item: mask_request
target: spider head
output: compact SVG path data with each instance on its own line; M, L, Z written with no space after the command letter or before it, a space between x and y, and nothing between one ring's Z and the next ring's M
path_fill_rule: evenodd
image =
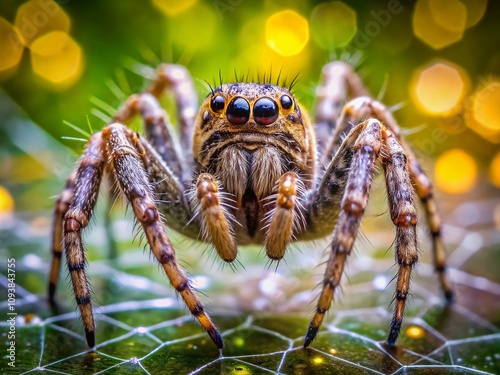
M200 171L205 171L214 174L222 184L225 190L234 195L239 205L256 207L257 201L271 194L282 174L288 171L298 172L308 180L313 181L315 158L315 142L314 133L307 114L301 107L288 89L268 84L246 83L233 83L220 86L211 92L204 101L196 118L193 140L193 155Z
M313 134L308 116L288 89L276 85L255 83L240 83L222 84L212 91L203 102L195 122L195 129L193 141L193 152L195 157L201 164L206 166L215 149L225 145L237 143L242 147L253 148L256 143L276 143L278 140L284 144L289 140L288 147L290 151L309 152L310 143L314 141Z

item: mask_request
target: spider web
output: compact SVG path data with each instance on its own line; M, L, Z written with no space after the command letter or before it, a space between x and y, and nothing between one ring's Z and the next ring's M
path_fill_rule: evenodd
M161 270L132 238L132 220L119 209L111 228L116 237L119 256L110 260L106 250L108 233L102 223L102 203L95 223L86 236L89 262L88 269L96 307L97 345L95 353L88 351L64 266L58 288L59 311L51 311L44 299L50 261L49 250L50 212L28 213L17 212L0 220L1 297L0 314L7 317L6 278L7 259L16 258L16 368L9 368L7 355L3 355L0 367L1 373L111 374L115 373L218 374L291 374L354 373L381 374L500 373L500 277L498 271L500 260L500 235L495 224L500 200L495 193L472 196L466 203L445 201L445 235L449 256L450 276L457 293L457 301L451 308L445 308L431 264L425 232L421 230L423 252L420 265L414 272L412 292L397 349L391 351L384 345L392 313L393 277L396 271L389 246L394 234L385 213L384 190L376 187L355 254L349 260L343 287L311 348L302 350L303 337L313 310L323 268L319 266L328 243L300 244L293 246L284 263L266 268L264 255L257 248L242 249L240 259L245 268L222 268L209 251L203 257L204 246L185 241L176 233L169 233L176 245L182 265L191 272L193 281L224 336L226 348L220 352L177 299ZM9 324L3 318L0 324L0 336L7 345ZM14 124L17 130L34 131L27 122Z

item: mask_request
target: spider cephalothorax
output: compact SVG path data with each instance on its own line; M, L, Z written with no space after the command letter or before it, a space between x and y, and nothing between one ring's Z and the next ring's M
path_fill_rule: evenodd
M239 225L233 226L229 222L230 231L235 232L234 241L218 240L220 236L219 219L214 229L209 225L204 225L205 231L223 260L234 260L236 253L236 245L263 242L266 235L265 226L270 224L269 219L276 208L268 199L277 192L278 181L283 178L285 184L300 182L300 193L304 194L306 188L311 188L314 182L315 166L315 146L314 133L308 117L288 90L284 88L268 84L246 83L225 84L214 90L204 101L195 122L193 141L193 152L198 172L203 173L205 185L208 181L215 186L208 189L221 189L230 194L235 204L226 205L227 216L237 221ZM279 259L283 256L286 244L275 244L267 246L269 256L274 259ZM198 186L198 192L202 193L205 188L203 184ZM267 234L267 242L272 241ZM282 204L294 204L287 201ZM299 218L295 214L295 221ZM226 220L222 216L220 221Z
M432 239L435 264L445 297L452 300L452 291L445 273L444 251L440 239L440 221L432 194L432 187L400 133L392 114L379 102L370 98L357 75L345 63L333 62L324 67L322 81L317 90L316 110L312 121L288 89L273 84L243 83L225 84L211 91L198 110L192 81L185 68L173 64L159 67L157 77L145 93L132 95L116 113L113 122L91 137L75 172L70 177L56 204L53 237L53 260L49 283L49 299L53 301L59 272L61 255L64 248L76 298L81 314L89 346L94 347L94 321L89 288L85 273L85 252L82 240L82 231L90 220L101 181L106 173L114 179L131 206L153 252L175 289L218 347L223 348L223 340L195 294L186 275L177 263L174 249L164 231L166 225L190 237L210 242L224 261L231 262L237 258L238 245L263 244L270 260L282 259L290 242L331 236L331 249L316 309L305 338L304 347L312 342L333 299L334 293L340 282L346 258L351 252L367 202L376 162L383 164L390 214L396 229L395 249L398 268L394 314L388 339L388 345L395 345L400 330L413 267L418 260L417 219L413 187L425 208ZM178 134L157 101L166 90L172 90L177 104ZM138 112L145 122L145 139L124 125ZM348 94L353 99L346 103Z

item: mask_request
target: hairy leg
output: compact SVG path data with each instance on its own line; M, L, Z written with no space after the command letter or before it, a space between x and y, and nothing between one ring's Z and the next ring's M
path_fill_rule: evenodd
M49 276L48 293L48 299L51 305L55 305L55 295L56 289L59 279L60 268L63 248L63 219L70 206L74 196L74 191L76 174L75 170L69 177L63 190L57 198L54 210L54 219L52 231L52 240L51 244L52 254L52 262Z
M177 118L179 119L180 131L181 145L187 160L191 160L189 157L192 148L191 144L194 124L194 120L198 110L197 95L192 79L187 69L181 65L167 64L163 64L158 67L156 79L151 84L148 91L157 98L161 97L165 91L169 90L173 93L177 107Z
M131 95L120 109L114 116L114 120L120 123L129 123L134 116L140 114L144 122L146 137L151 145L166 163L175 176L180 176L183 182L189 178L191 173L190 169L186 163L178 137L171 123L168 115L161 107L157 99L149 93Z
M310 323L304 342L304 347L308 347L315 337L326 313L329 309L333 300L335 291L340 282L346 259L351 252L367 202L376 160L382 144L381 133L382 126L377 120L367 120L352 132L359 133L359 137L348 137L345 142L346 147L352 148L352 161L349 166L349 170L345 184L346 188L340 206L340 211L333 235L330 256L327 262L323 283L315 313Z
M91 302L90 289L85 270L86 264L85 249L82 238L82 231L89 223L97 199L106 159L106 152L102 144L101 133L95 133L89 140L85 152L79 161L75 180L74 195L70 206L63 219L63 234L67 263L77 304L81 315L89 347L93 347L95 343L95 326Z
M163 230L163 225L153 191L140 156L145 153L137 134L120 124L112 124L103 129L103 139L108 148L110 166L121 190L132 207L134 214L144 231L151 250L163 268L173 287L179 294L192 314L205 329L218 348L223 348L223 340L214 324L205 311L203 306L194 292L187 277L178 264L173 246Z
M338 124L329 142L325 153L325 157L332 157L338 150L342 141L342 136L350 131L352 127L363 121L370 116L379 119L394 135L403 148L408 158L408 166L412 183L415 187L418 196L425 210L427 223L430 231L434 261L434 266L439 278L442 290L446 300L450 302L453 300L453 290L450 282L446 274L446 258L445 251L441 236L441 220L434 197L432 184L420 165L411 149L402 135L399 127L391 112L381 103L369 97L360 97L351 101L345 106L339 119Z
M416 229L417 221L417 215L416 206L413 198L414 190L411 183L406 153L391 131L383 128L384 148L382 162L385 173L388 201L391 218L396 228L396 236L394 244L398 266L398 271L395 298L395 309L387 342L389 346L394 346L401 328L406 301L409 292L411 271L418 260L418 246Z
M314 122L316 125L317 148L319 155L323 155L328 141L337 125L343 107L349 97L353 98L359 96L368 95L368 93L359 77L347 63L336 61L328 64L323 67L321 81L316 90L316 98Z

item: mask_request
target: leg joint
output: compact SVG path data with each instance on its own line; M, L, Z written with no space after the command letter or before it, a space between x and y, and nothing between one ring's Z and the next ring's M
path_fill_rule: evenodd
M172 252L168 252L170 251L163 250L160 254L159 258L159 262L162 264L171 264L175 262L175 254Z
M397 291L396 294L396 299L399 301L406 300L407 298L407 293L405 292Z
M400 259L398 260L398 264L402 267L413 267L414 264L417 263L418 259L418 255L414 254L416 255L411 255Z
M80 222L73 218L67 218L66 220L65 218L64 226L65 232L79 232L82 226L80 223Z
M87 305L91 303L91 299L90 295L86 295L88 296L80 297L76 297L76 301L78 305Z
M183 279L179 284L175 286L176 291L180 293L181 293L190 287L188 279Z
M193 315L193 316L197 317L204 314L204 308L201 303L198 302L194 307L190 310Z
M69 272L73 272L83 270L85 269L85 263L83 262L79 262L81 263L68 263L68 268Z

